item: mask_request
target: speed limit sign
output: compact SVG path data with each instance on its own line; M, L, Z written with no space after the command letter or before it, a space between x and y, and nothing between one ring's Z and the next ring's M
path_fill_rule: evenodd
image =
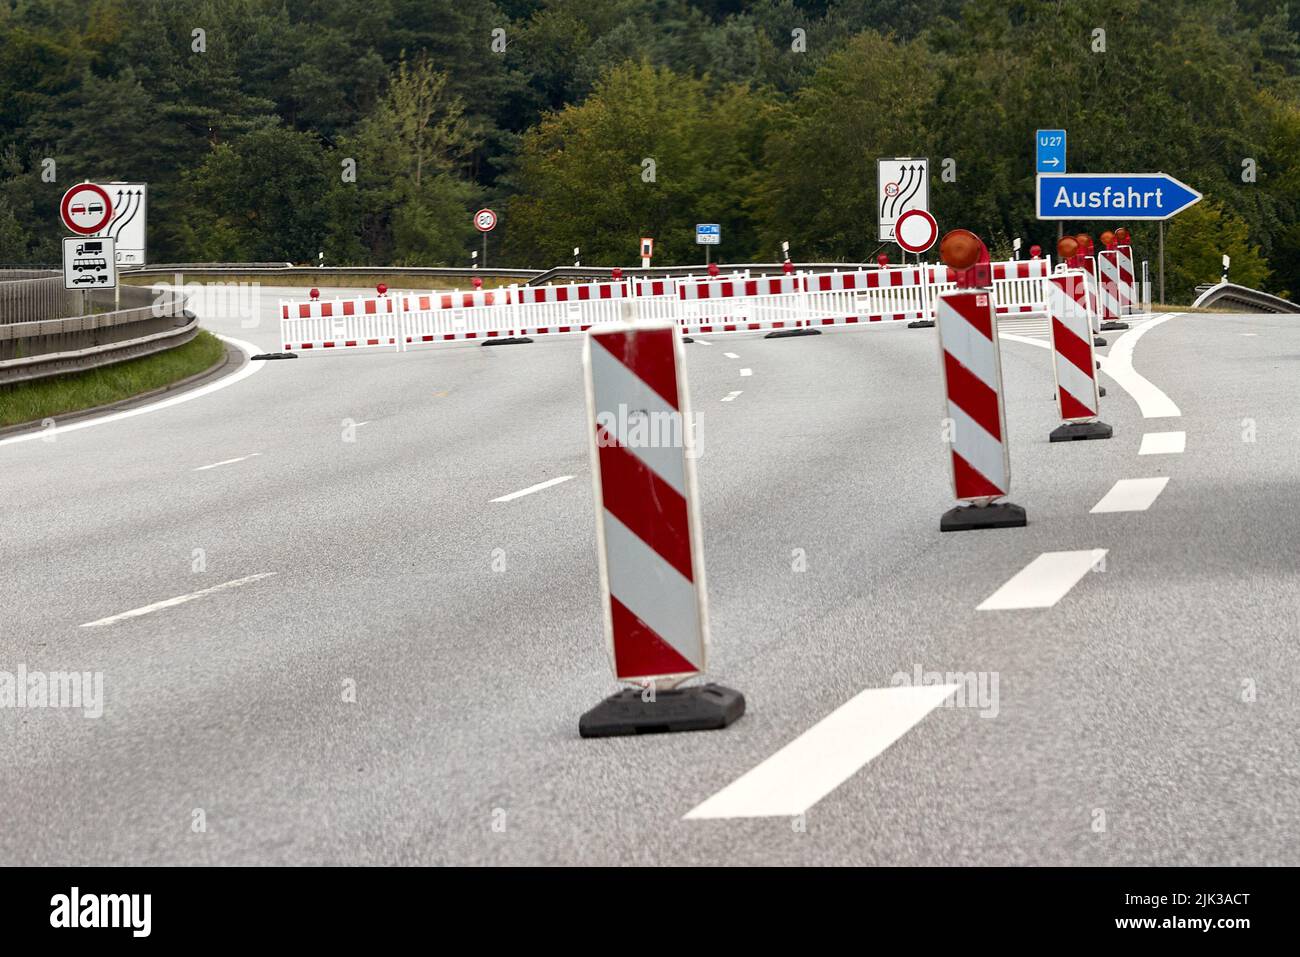
M488 232L495 228L497 221L497 217L495 212L490 209L484 208L475 213L474 218L474 224L477 229L482 232Z

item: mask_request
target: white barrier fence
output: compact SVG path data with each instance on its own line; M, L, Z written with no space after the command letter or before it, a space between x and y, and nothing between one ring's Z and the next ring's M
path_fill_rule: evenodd
M396 292L368 297L297 302L281 300L281 341L287 351L386 349L404 351L414 346L459 341L578 333L624 320L629 315L645 319L674 321L687 333L727 333L932 319L939 294L956 288L955 277L947 266L920 265L754 277L742 272L728 276L613 280L532 287L511 286L493 290L418 293ZM1049 258L991 264L995 304L1000 314L1045 314L1043 279L1052 272Z

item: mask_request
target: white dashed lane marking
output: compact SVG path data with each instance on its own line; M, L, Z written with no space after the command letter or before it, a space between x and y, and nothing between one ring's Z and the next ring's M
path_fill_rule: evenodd
M1184 453L1186 433L1182 431L1144 433L1139 453L1141 455L1170 454Z
M1074 551L1050 552L1041 554L978 606L976 610L1003 610L1052 607L1072 589L1107 553L1106 548Z
M1091 513L1103 513L1145 511L1151 506L1170 480L1167 476L1138 479L1124 479L1117 482L1105 496L1091 509Z
M83 624L79 627L88 628L106 626L124 620L141 616L189 602L195 599L238 587L263 579L274 576L276 572L270 572L253 575L227 582L202 590L168 599L105 618Z
M491 502L496 503L507 502L545 489L560 484L575 477L571 475L566 475L551 479L523 489L492 499Z
M742 394L743 390L739 391L734 391L723 397L721 401L726 402L732 401L736 398Z
M731 352L724 352L724 356L731 359L737 359L740 357L736 354Z
M244 461L253 457L261 456L261 452L257 452L247 455L221 461L193 469L193 471L202 471L240 462Z
M905 734L960 687L951 685L907 686L865 690L745 774L687 813L685 819L744 818L799 815L805 812Z
M746 368L742 368L740 371L740 376L745 377L752 376L752 369Z

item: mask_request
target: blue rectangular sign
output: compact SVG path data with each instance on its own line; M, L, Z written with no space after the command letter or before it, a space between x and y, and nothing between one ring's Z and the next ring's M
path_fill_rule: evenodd
M1167 174L1038 174L1036 193L1037 219L1046 220L1165 220L1201 200L1201 194Z
M1036 173L1063 173L1067 171L1066 158L1066 133L1065 129L1053 130L1036 130Z
M696 224L696 240L697 244L720 244L720 239L721 229L720 224Z

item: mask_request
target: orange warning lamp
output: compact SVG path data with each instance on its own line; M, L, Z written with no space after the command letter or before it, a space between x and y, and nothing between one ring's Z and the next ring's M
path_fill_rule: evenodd
M1080 233L1075 237L1078 244L1078 251L1080 255L1089 255L1092 249L1092 239L1087 233Z
M314 287L309 290L309 296L313 301L318 299L320 294L317 288Z
M878 266L883 269L887 267L889 263L888 254L882 253L877 256Z
M1116 234L1110 230L1106 230L1101 233L1099 237L1100 241L1106 249L1113 249L1116 241Z
M473 289L478 290L482 288L483 281L481 277L473 277L472 281Z
M1031 257L1036 260L1041 257L1042 249L1040 245L1034 244L1036 245L1031 246L1030 251Z
M1120 227L1115 230L1115 238L1118 243L1124 245L1130 244L1131 238L1129 230L1125 227Z
M940 242L940 257L945 264L956 273L956 281L959 288L972 288L991 285L991 271L989 265L989 254L982 240L969 230L957 229L947 233Z
M794 266L791 260L787 259L782 263L782 269L784 274L789 275L794 272Z
M380 296L384 296L388 289L387 285L384 283L379 283L376 287L376 291Z
M718 263L710 262L707 268L708 274L712 277L716 277L719 273L719 268L717 264Z
M1066 236L1057 241L1057 254L1061 259L1066 260L1073 258L1078 252L1079 245L1076 239L1072 237Z

